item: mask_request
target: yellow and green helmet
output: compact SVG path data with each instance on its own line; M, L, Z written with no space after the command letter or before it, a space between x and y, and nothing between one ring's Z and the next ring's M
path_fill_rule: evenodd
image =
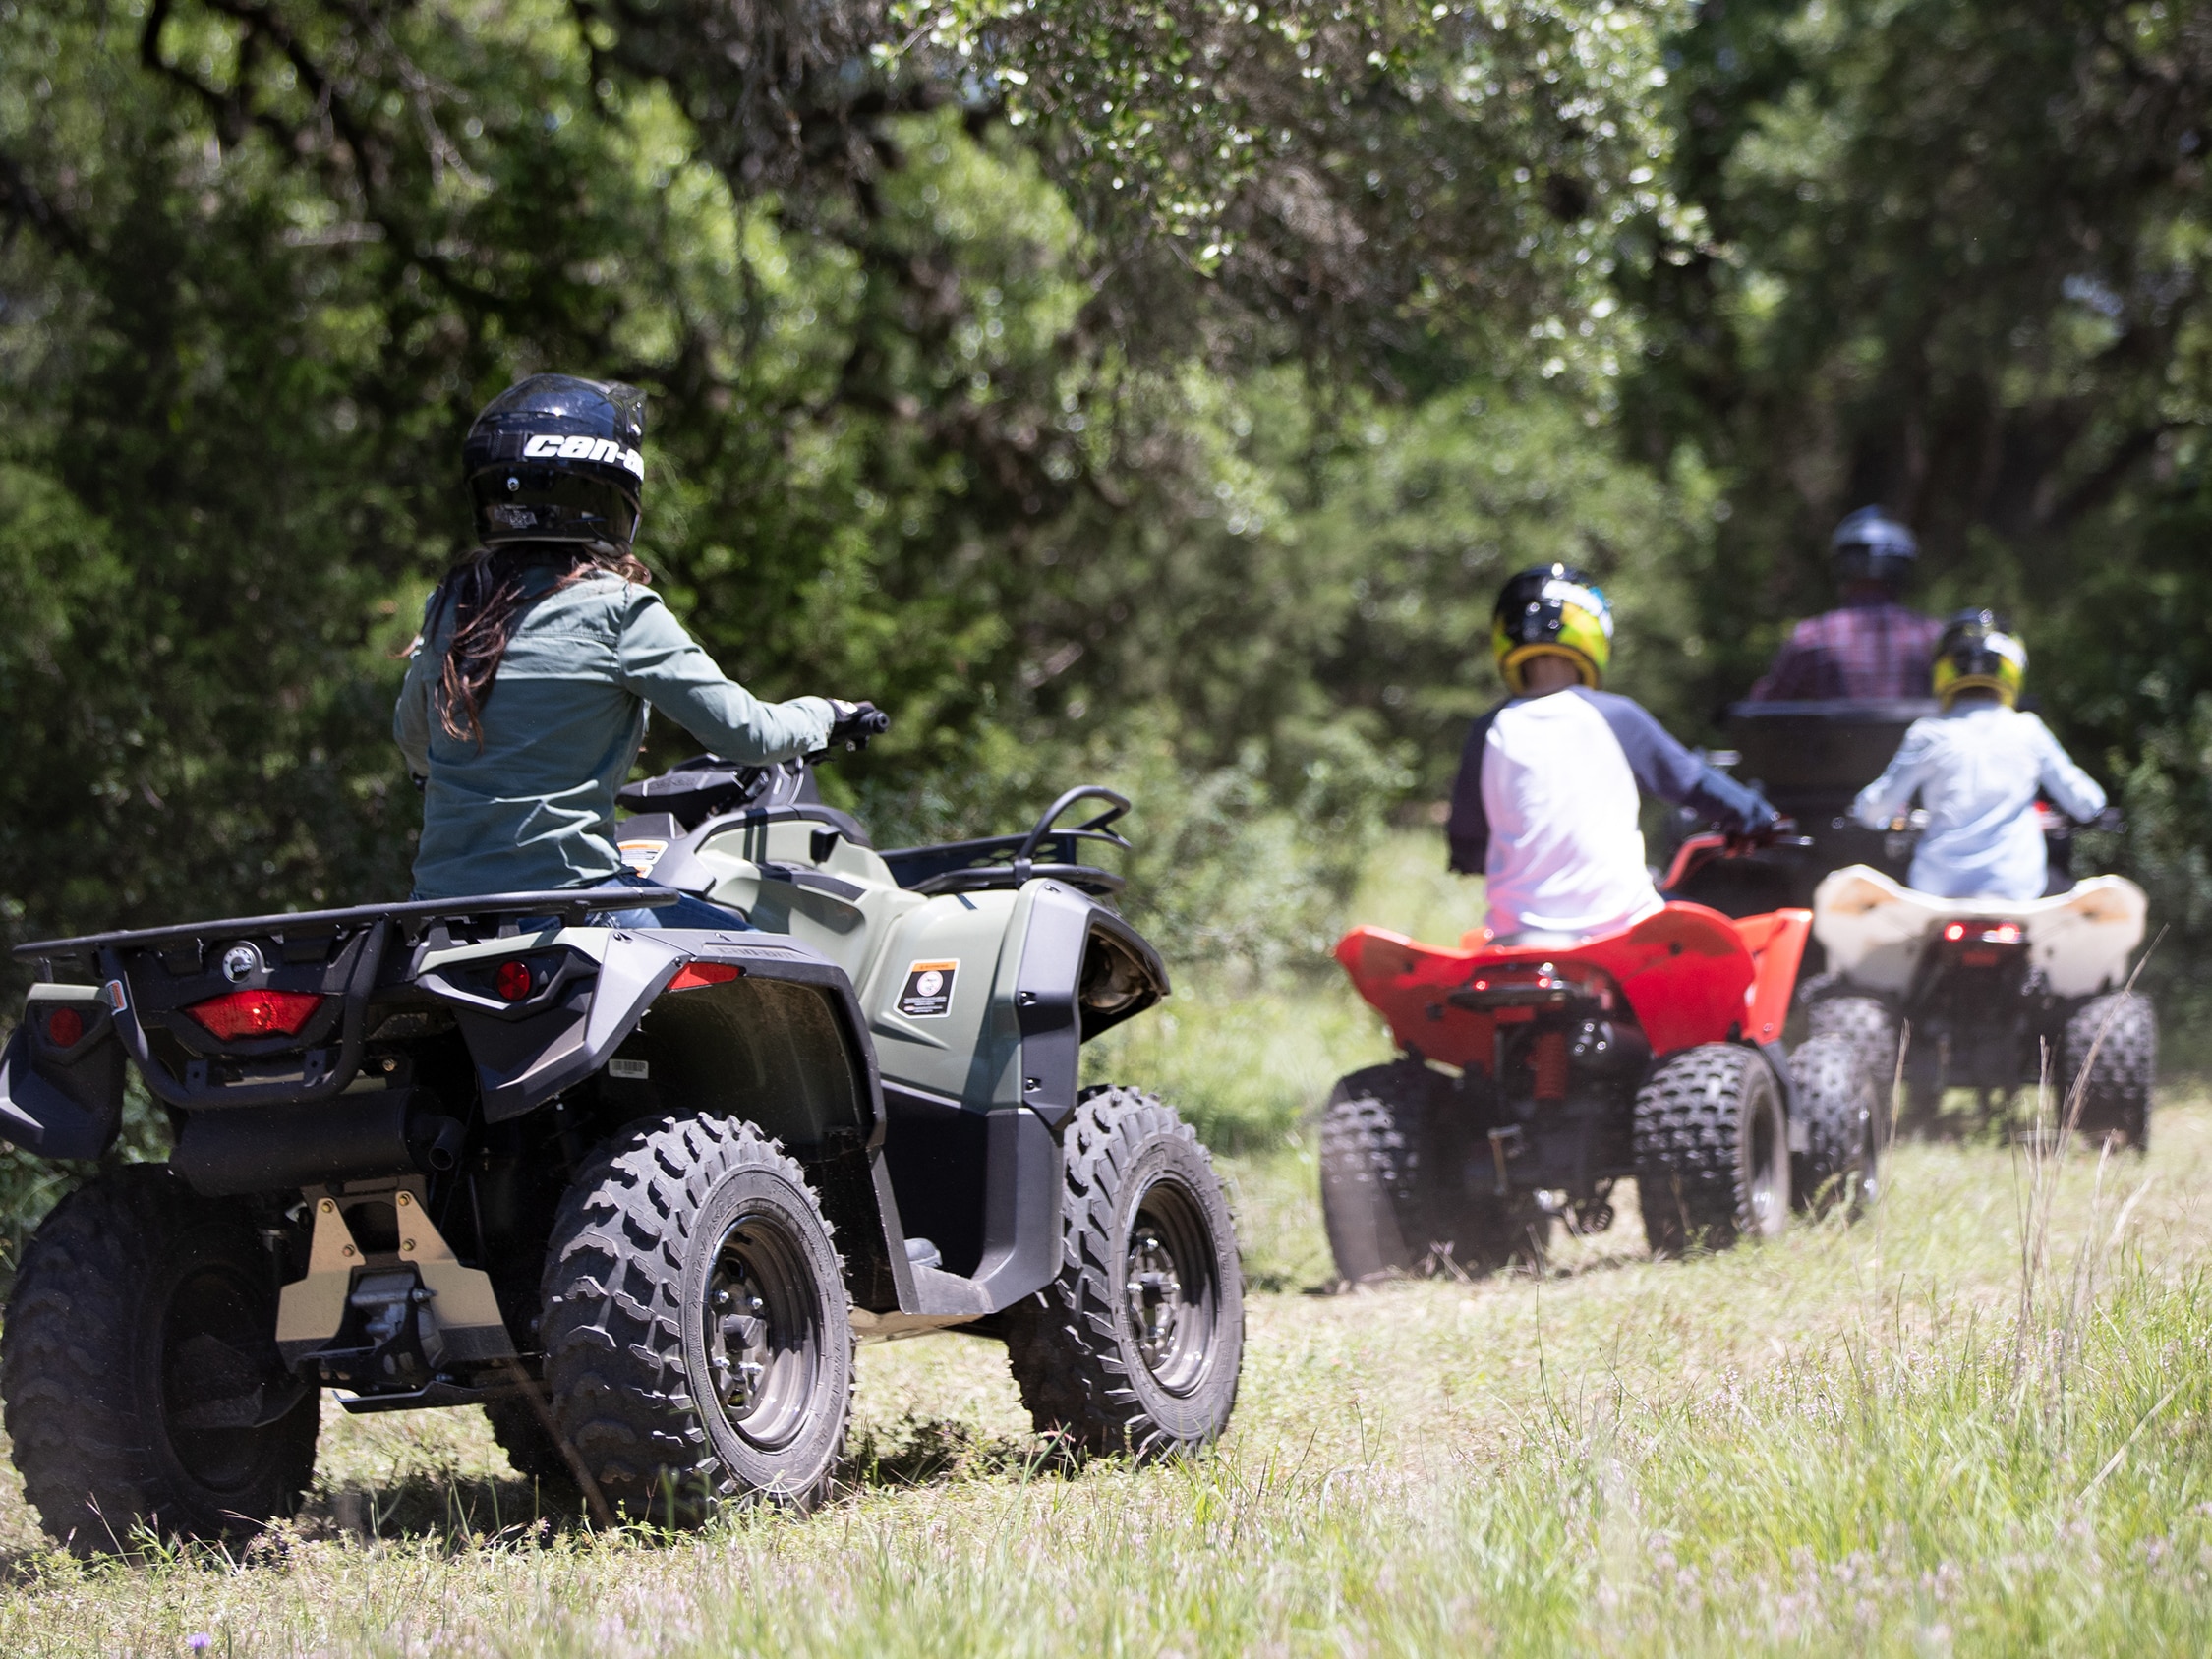
M1988 609L1968 609L1951 618L1940 640L1933 668L1933 691L1947 709L1959 693L1972 689L1993 690L2007 707L2016 706L2027 663L2026 648L1996 612Z
M1505 583L1493 613L1492 652L1502 678L1516 696L1524 692L1523 665L1539 656L1560 656L1573 662L1584 685L1599 688L1609 664L1613 620L1610 605L1602 590L1579 569L1559 562L1523 570Z

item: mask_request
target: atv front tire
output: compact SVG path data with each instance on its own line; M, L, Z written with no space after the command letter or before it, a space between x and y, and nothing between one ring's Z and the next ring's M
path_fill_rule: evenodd
M286 1374L275 1344L278 1273L245 1205L199 1196L165 1165L134 1165L104 1173L57 1204L27 1247L0 1338L0 1382L16 1465L47 1531L79 1556L133 1549L138 1534L231 1541L294 1511L313 1474L320 1392Z
M1786 1226L1790 1205L1790 1161L1780 1086L1763 1056L1745 1046L1716 1043L1681 1051L1658 1065L1636 1096L1634 1126L1639 1197L1648 1241L1655 1256L1677 1256L1694 1245L1719 1250L1744 1237L1776 1237Z
M2081 1092L2077 1130L2096 1139L2117 1132L2137 1152L2147 1148L2148 1116L2157 1067L2158 1029L2155 1009L2147 995L2127 991L2091 998L2068 1017L2062 1042L2062 1113L2071 1109L2073 1090Z
M1821 1214L1838 1207L1850 1219L1878 1193L1878 1154L1888 1134L1872 1078L1866 1074L1861 1052L1840 1036L1830 1034L1811 1037L1789 1057L1798 1111L1806 1131L1807 1150L1793 1160L1793 1192L1798 1208Z
M1100 1087L1085 1091L1064 1137L1063 1256L1056 1279L1001 1316L1012 1372L1037 1431L1060 1438L1077 1454L1127 1452L1141 1459L1199 1450L1218 1438L1228 1424L1239 1385L1244 1336L1243 1279L1230 1211L1207 1153L1170 1107L1132 1087Z
M1428 1253L1428 1222L1420 1191L1425 1172L1419 1150L1428 1121L1433 1075L1418 1061L1402 1060L1351 1073L1338 1081L1325 1108L1320 1129L1321 1200L1324 1224L1339 1277L1354 1285L1420 1272Z
M697 1525L721 1504L770 1502L804 1512L824 1496L844 1443L854 1372L848 1298L831 1229L799 1167L748 1122L700 1116L646 1119L611 1137L588 1161L559 1206L543 1282L546 1385L553 1419L611 1509L626 1517L676 1526Z

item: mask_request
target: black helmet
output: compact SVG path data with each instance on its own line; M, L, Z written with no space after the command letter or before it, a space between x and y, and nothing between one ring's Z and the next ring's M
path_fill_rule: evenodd
M1917 542L1910 530L1873 505L1848 514L1837 526L1831 540L1831 553L1840 582L1876 581L1896 590L1910 576L1918 549Z
M641 512L644 392L631 385L548 373L526 377L488 404L475 420L464 442L463 462L479 539L487 546L518 542L593 543L626 550L634 539Z
M1941 637L1933 667L1932 688L1947 709L1960 692L1975 688L1991 691L2007 706L2016 706L2027 664L2026 649L2002 616L1990 609L1969 609L1952 616Z
M1563 657L1573 662L1585 686L1599 687L1608 666L1613 626L1611 607L1601 589L1577 567L1555 563L1524 570L1506 581L1493 612L1492 649L1501 675L1516 696L1524 691L1523 668L1532 658L1547 655Z

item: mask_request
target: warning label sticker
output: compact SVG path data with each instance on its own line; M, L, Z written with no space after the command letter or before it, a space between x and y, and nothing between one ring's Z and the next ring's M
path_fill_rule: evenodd
M896 1004L899 1012L912 1018L944 1017L949 1014L957 971L960 965L958 959L932 961L915 961L910 964L902 990Z
M623 840L617 843L618 854L637 876L648 876L668 847L669 841L654 839Z

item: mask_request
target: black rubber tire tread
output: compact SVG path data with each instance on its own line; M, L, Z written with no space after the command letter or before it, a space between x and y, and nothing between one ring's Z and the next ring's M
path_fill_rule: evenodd
M484 1408L495 1438L516 1473L548 1490L565 1497L578 1492L576 1478L558 1443L547 1427L536 1406L527 1398L509 1397L489 1402Z
M2090 1071L2082 1089L2077 1128L2084 1134L2122 1133L2136 1151L2147 1149L2149 1114L2158 1058L2158 1028L2155 1007L2147 994L2125 990L2092 998L2068 1015L2062 1043L2062 1081L2068 1094L2062 1097L2061 1111L2070 1108L2070 1094L2086 1065Z
M1323 1219L1337 1272L1346 1283L1359 1284L1419 1273L1428 1253L1428 1225L1421 1194L1423 1171L1421 1144L1434 1083L1431 1074L1419 1061L1401 1060L1351 1073L1336 1082L1320 1125L1320 1184Z
M133 1549L135 1532L229 1542L249 1536L269 1520L294 1514L313 1474L320 1418L319 1390L263 1429L221 1431L261 1436L250 1479L220 1494L201 1484L170 1455L159 1363L139 1328L155 1313L147 1304L185 1262L212 1255L227 1258L253 1279L272 1272L250 1211L234 1201L203 1198L163 1164L112 1168L63 1199L43 1221L25 1250L0 1338L0 1387L15 1464L47 1531L81 1557ZM274 1343L274 1281L268 1291L269 1339Z
M1104 1085L1085 1090L1063 1137L1064 1214L1062 1264L1053 1282L1007 1310L1001 1319L1012 1372L1034 1426L1077 1455L1128 1453L1140 1461L1201 1451L1225 1432L1238 1395L1245 1333L1244 1285L1231 1213L1206 1150L1172 1108L1134 1086ZM1212 1238L1217 1298L1212 1353L1203 1379L1182 1400L1167 1395L1150 1376L1130 1343L1121 1287L1129 1232L1140 1195L1135 1184L1154 1159L1174 1171L1202 1209Z
M1891 1101L1895 1088L1900 1029L1896 1014L1881 999L1860 995L1823 995L1809 1003L1807 1010L1807 1038L1838 1037L1854 1048L1880 1101Z
M1714 1043L1675 1053L1657 1066L1636 1095L1634 1128L1640 1210L1653 1254L1672 1257L1697 1244L1717 1251L1758 1231L1744 1135L1748 1103L1761 1091L1774 1114L1773 1128L1778 1138L1776 1174L1783 1188L1775 1226L1787 1216L1787 1133L1779 1084L1762 1055L1740 1044Z
M1820 1215L1840 1207L1847 1217L1855 1217L1877 1190L1879 1151L1887 1135L1873 1081L1866 1072L1861 1052L1839 1033L1811 1036L1789 1056L1797 1114L1806 1128L1807 1151L1794 1158L1792 1196L1799 1209Z
M542 1284L545 1383L552 1414L611 1509L622 1517L681 1526L700 1525L721 1506L765 1501L803 1513L826 1497L845 1441L854 1376L854 1348L843 1271L832 1229L799 1165L750 1123L717 1116L664 1116L636 1122L603 1142L579 1171L556 1212ZM717 1450L685 1364L686 1320L680 1288L699 1217L723 1182L752 1171L774 1175L796 1194L796 1213L811 1220L834 1270L828 1280L838 1324L824 1333L824 1381L805 1458L773 1487L744 1481Z

